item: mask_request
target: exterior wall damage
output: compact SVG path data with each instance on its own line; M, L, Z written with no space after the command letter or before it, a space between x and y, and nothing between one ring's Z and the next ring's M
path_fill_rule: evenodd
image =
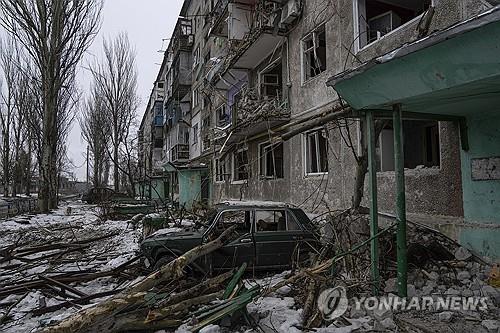
M281 143L278 135L308 120L321 117L330 112L340 102L337 93L325 84L327 79L429 34L470 18L492 7L486 0L437 0L415 1L413 7L402 8L401 2L358 0L342 0L335 2L316 0L297 0L281 1L249 0L242 1L224 0L200 2L185 0L177 28L184 22L184 34L173 36L155 85L164 82L163 104L166 111L172 99L187 105L178 124L170 123L165 112L162 136L164 152L155 164L172 163L178 167L206 167L210 189L203 200L213 203L228 199L282 201L297 205L312 213L351 208L355 187L356 159L364 148L363 121L355 118L337 120L294 136ZM425 124L416 120L408 123L405 151L407 211L412 214L450 216L460 223L475 209L474 198L462 194L462 187L490 186L473 183L463 175L470 172L470 160L479 157L461 152L458 125L453 122L442 121ZM391 123L387 122L377 143L379 210L392 213L395 208L395 178L389 151L391 146ZM185 126L189 132L182 143L188 145L189 158L171 160L172 133L178 133L179 126ZM143 137L150 135L150 114L147 109L139 132ZM154 158L143 148L142 165L151 172ZM201 194L201 186L198 180L186 183L185 190ZM179 76L170 75L176 68L175 57L183 58ZM180 37L185 39L185 48L180 51L173 46ZM484 213L485 218L498 213L493 203ZM368 185L365 181L363 207L369 204ZM171 90L181 86L176 96ZM202 199L192 197L189 204ZM491 184L496 194L500 190Z

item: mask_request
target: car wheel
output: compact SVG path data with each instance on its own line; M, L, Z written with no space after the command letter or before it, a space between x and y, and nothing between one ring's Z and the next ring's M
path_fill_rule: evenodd
M175 259L175 257L171 255L167 255L160 257L156 262L153 267L154 271L156 271L160 269L163 266L169 263Z

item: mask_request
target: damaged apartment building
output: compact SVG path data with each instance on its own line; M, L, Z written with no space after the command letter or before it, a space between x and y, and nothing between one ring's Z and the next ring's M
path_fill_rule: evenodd
M497 1L481 0L227 0L193 1L185 0L140 126L140 193L150 197L167 199L189 209L226 200L281 201L300 206L312 214L363 206L391 214L398 211L403 197L403 211L409 218L435 226L474 250L491 257L499 257L500 197L500 165L499 60L489 62L490 50L500 46ZM472 48L479 58L469 59Z

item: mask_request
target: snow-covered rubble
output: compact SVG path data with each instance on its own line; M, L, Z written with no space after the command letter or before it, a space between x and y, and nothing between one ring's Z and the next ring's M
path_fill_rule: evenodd
M16 259L0 262L0 290L12 284L38 279L39 275L47 276L75 271L108 272L134 258L138 249L138 241L141 236L140 228L134 229L124 221L100 221L97 207L75 202L61 204L60 208L49 214L27 215L20 215L0 222L0 248L13 244L32 246L46 244L71 243L112 234L110 237L87 244L79 251L72 251L60 256L54 250L37 253L23 257L23 261ZM31 315L33 310L59 304L68 300L60 295L48 293L40 290L30 289L23 293L0 296L0 319L8 310L10 319L0 326L0 332L29 332L67 317L81 308L90 306L110 296L92 299L89 304L73 306L37 316ZM127 285L134 276L127 277L125 273L115 276L105 276L87 281L69 284L82 293L89 295L120 289ZM70 215L66 215L68 206L72 207ZM57 254L45 259L43 257L51 254Z

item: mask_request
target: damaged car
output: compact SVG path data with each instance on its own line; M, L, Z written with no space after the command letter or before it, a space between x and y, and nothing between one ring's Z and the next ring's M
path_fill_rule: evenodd
M165 234L154 234L144 240L141 244L141 250L150 266L156 269L169 262L193 248L216 238L229 227L236 225L237 236L227 244L192 264L195 269L204 272L209 272L230 269L246 263L249 270L275 270L292 268L296 264L310 258L320 246L319 236L312 223L305 213L299 208L289 206L285 204L243 204L239 201L238 204L225 203L217 205L210 213L205 227L191 231L170 232Z

